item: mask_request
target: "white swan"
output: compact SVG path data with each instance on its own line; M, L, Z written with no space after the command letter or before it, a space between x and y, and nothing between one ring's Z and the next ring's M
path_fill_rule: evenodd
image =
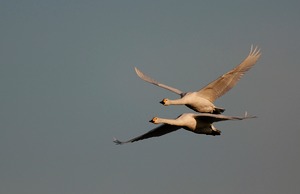
M227 116L219 114L218 115L214 114L206 113L185 113L174 119L167 119L155 117L149 121L156 124L163 124L158 127L142 135L127 141L122 142L115 138L114 137L114 142L117 144L131 143L137 141L149 138L161 136L166 134L177 130L181 128L199 134L214 135L220 135L221 131L217 130L212 124L212 123L220 121L231 120L241 120L251 118L257 118L254 116L248 116L246 112L244 117Z
M171 100L166 98L159 102L166 106L171 105L185 105L190 108L197 112L208 113L219 114L225 111L225 109L216 107L213 103L215 100L223 95L236 85L240 79L245 73L247 71L257 62L261 55L260 49L256 46L253 50L253 45L251 48L249 55L245 58L243 62L230 71L228 72L198 91L194 92L183 92L180 90L160 83L146 75L139 70L135 66L135 70L138 76L145 81L171 91L181 96L181 99Z

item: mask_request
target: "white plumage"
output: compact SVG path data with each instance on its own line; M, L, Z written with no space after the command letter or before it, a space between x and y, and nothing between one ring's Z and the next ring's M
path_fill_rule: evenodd
M213 104L215 100L223 95L236 85L237 83L245 73L247 71L257 62L261 55L260 49L256 46L253 50L253 45L251 48L249 55L245 58L243 62L230 71L225 74L221 76L198 91L194 92L182 92L181 90L168 86L157 81L151 78L143 73L135 67L135 70L138 76L145 81L163 88L173 92L181 96L181 99L171 100L166 98L161 101L162 104L167 106L170 105L185 105L197 112L218 114L223 113L225 109L217 107Z
M149 121L156 124L163 124L158 127L153 129L146 133L142 135L124 142L114 138L114 142L117 144L131 143L137 141L154 137L158 137L177 130L181 128L199 134L214 135L220 135L221 131L217 130L211 123L228 120L241 120L251 118L255 118L255 116L249 116L245 113L245 117L238 117L212 114L208 113L185 113L174 119L167 119L155 117Z

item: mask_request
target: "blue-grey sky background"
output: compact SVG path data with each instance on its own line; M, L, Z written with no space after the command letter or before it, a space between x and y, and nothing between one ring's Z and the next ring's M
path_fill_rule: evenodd
M25 1L1 0L0 5L0 159L0 193L11 194L54 193L59 194L104 193L109 194L122 193L139 194L220 193L227 194L238 193L291 194L300 192L300 133L299 114L300 85L298 77L300 70L299 58L300 50L300 1L293 0L253 1L234 0L224 1L139 1L135 0L117 1L61 1L29 0ZM258 62L229 93L217 100L215 105L226 108L225 114L241 116L246 111L259 117L251 120L219 122L215 126L223 132L219 137L199 135L182 130L160 137L121 146L114 145L112 137L126 140L146 132L156 126L148 122L153 116L173 118L184 112L193 112L184 106L165 107L158 103L163 97L178 98L175 94L144 82L135 75L134 65L157 80L185 91L196 91L240 63L248 55L251 44L258 45L262 50L262 57Z

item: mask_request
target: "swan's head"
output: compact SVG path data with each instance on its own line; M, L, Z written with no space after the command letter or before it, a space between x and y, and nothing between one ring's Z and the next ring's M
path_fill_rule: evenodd
M158 117L153 117L149 122L156 124L158 123Z
M169 101L170 103L169 99L165 98L160 102L160 103L166 106L170 105L170 104Z

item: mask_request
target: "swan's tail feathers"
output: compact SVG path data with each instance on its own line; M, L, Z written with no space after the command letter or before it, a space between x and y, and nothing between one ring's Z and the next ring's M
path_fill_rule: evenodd
M117 145L121 145L127 143L129 142L124 142L120 141L114 137L113 138L113 142Z
M215 114L220 114L224 112L226 110L223 108L215 107L215 108L212 113Z

